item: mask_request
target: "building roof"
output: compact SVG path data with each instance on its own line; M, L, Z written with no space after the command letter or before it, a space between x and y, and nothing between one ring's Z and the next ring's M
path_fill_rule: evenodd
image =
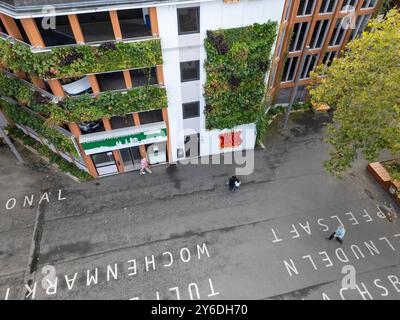
M57 15L62 15L70 13L78 13L109 10L113 8L124 9L139 7L144 7L163 4L185 2L199 2L204 0L0 0L0 12L16 18L33 17L39 17L47 15L54 15L54 11L50 14L48 9L42 9L46 6L53 6Z

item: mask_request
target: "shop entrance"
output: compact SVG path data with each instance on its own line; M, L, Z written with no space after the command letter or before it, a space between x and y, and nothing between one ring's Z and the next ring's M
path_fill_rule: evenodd
M138 146L134 146L136 147L132 147L119 150L122 160L124 164L125 171L129 171L136 170L140 169L140 164L141 158L140 151Z

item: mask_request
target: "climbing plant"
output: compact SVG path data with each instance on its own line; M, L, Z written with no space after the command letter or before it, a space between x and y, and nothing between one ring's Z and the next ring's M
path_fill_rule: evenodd
M43 79L66 78L82 76L87 74L134 68L144 68L162 64L161 44L159 39L153 39L142 41L130 42L106 43L99 46L88 45L68 46L57 48L44 52L32 52L30 47L18 42L13 44L6 40L0 38L0 63L5 67L17 72L22 71Z
M47 139L51 143L58 149L68 154L70 153L77 157L78 155L74 145L71 139L56 129L51 127L41 118L33 113L26 110L23 107L15 105L0 99L0 107L14 122L32 129L39 135Z
M205 65L207 76L204 92L206 104L205 112L206 116L206 125L208 129L218 129L231 128L238 125L256 122L259 129L265 126L263 99L265 95L265 87L264 80L270 65L270 58L271 50L275 40L277 24L273 21L263 24L256 24L246 27L212 31L208 31L204 46L207 54Z
M165 88L149 85L133 88L125 92L117 92L107 91L102 93L96 97L86 94L76 97L67 97L58 103L52 102L48 97L44 96L28 87L26 83L17 78L10 77L0 72L0 96L11 98L39 113L43 116L58 123L94 121L103 118L109 118L113 116L122 116L129 113L164 108L167 106L167 98Z

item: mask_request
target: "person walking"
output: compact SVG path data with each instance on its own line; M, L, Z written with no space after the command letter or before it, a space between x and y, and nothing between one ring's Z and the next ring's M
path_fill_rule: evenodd
M146 158L147 157L143 157L141 160L140 164L141 168L140 169L140 173L141 175L146 174L146 170L147 171L151 173L150 169L148 169L148 162Z
M236 176L232 176L227 183L229 186L229 191L232 191L235 187Z
M345 226L338 226L334 233L333 232L329 238L329 240L332 240L334 236L340 243L343 243L343 239L346 231L344 227Z
M241 182L238 178L235 177L234 188L234 190L238 192L240 188Z

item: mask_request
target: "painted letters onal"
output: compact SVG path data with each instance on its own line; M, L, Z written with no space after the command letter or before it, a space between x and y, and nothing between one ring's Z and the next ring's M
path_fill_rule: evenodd
M9 198L6 202L4 207L8 211L12 211L10 210L16 209L18 204L22 204L22 208L32 208L35 204L40 205L43 203L50 203L51 200L57 201L61 201L66 200L66 198L63 193L62 189L52 192L51 191L42 193L43 194L37 195L33 194L24 196L20 199L16 197Z

